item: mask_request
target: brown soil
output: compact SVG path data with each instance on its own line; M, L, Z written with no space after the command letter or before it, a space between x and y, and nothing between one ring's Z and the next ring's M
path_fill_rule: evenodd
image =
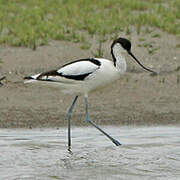
M128 57L126 58L128 65L128 72L119 80L108 87L99 91L93 93L89 95L89 109L92 119L99 124L132 125L171 124L180 124L180 73L178 70L180 66L179 48L175 47L180 43L177 37L156 30L156 32L161 34L161 38L152 38L151 35L145 36L146 42L151 42L154 48L159 48L153 55L148 53L147 48L137 46L144 43L139 41L140 35L139 36L134 32L131 37L132 45L132 51L139 60L146 66L158 72L158 76L153 76L144 70ZM27 84L23 84L23 76L30 75L39 72L50 70L59 67L65 63L81 58L92 57L92 52L97 51L98 46L98 42L95 37L89 41L93 44L89 50L81 50L80 44L61 41L51 41L47 46L38 47L36 51L27 48L3 46L0 47L0 78L5 75L7 79L2 81L3 85L0 86L0 128L12 128L53 127L58 127L66 124L65 115L68 108L73 100L73 96L64 95L57 89L49 87ZM72 118L73 125L85 125L84 102L82 96L76 105ZM103 43L104 58L111 59L110 51L110 47L112 40ZM125 36L122 32L121 36Z

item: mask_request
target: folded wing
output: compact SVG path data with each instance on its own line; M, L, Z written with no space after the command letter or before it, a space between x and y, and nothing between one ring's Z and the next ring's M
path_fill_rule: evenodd
M65 82L72 82L72 80L81 81L82 81L88 77L91 74L97 70L98 70L101 64L97 59L81 59L65 65L61 67L61 68L57 70L53 70L39 74L28 77L25 77L25 79L33 80L31 79L42 81L48 81Z

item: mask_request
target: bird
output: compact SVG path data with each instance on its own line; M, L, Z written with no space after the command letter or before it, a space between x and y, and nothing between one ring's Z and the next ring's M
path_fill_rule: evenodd
M77 100L79 96L84 96L85 107L86 117L87 122L89 123L97 129L113 142L117 146L122 145L119 141L115 139L107 133L91 120L88 109L88 97L89 93L95 90L106 86L117 80L126 72L127 66L125 58L125 54L129 55L143 68L151 73L155 73L154 71L144 66L133 54L131 50L131 43L127 38L119 37L112 42L111 47L111 53L113 61L108 59L100 58L86 58L73 61L64 65L57 69L52 70L29 76L24 77L26 83L33 83L37 82L40 84L46 84L52 86L57 86L63 93L74 94L75 97L72 103L67 112L68 139L68 150L71 151L71 114Z

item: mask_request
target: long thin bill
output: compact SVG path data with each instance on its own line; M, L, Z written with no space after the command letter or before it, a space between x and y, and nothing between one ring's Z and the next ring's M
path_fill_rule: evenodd
M142 64L140 62L132 53L131 51L128 51L129 55L131 55L140 66L146 70L153 73L157 73L156 72L151 70L152 69L147 68Z

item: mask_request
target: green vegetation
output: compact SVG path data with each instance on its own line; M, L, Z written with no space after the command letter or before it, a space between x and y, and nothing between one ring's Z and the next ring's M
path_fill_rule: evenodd
M151 55L155 54L155 52L160 48L154 47L150 47L152 48L148 48L148 53Z
M157 51L159 48L158 46L157 48L154 41L150 42L146 42L144 38L143 37L139 38L139 41L144 43L138 44L139 47L143 47L147 49L147 51L150 55L154 55ZM156 33L154 37L154 35L151 36L155 38L156 37L161 37L159 36L160 35L156 36Z
M4 62L3 61L1 57L0 60L0 64Z
M180 71L180 67L179 65L176 69L176 71Z
M180 44L178 44L177 43L176 48L180 48Z
M153 33L151 37L154 38L160 38L162 36L158 33L154 34Z
M0 43L4 43L16 46L26 46L35 49L37 46L46 44L50 39L61 40L70 40L74 42L82 42L82 48L89 48L89 45L85 45L86 39L84 34L94 35L95 34L104 37L110 34L116 35L121 31L125 31L127 35L131 33L130 25L136 26L137 33L140 34L142 26L146 26L147 33L149 31L148 27L156 27L162 30L176 35L180 38L180 1L178 0L133 0L80 0L76 1L72 0L0 0Z
M102 42L104 41L100 40L99 41L99 45L97 51L97 53L91 53L95 56L93 57L103 57L103 55Z

